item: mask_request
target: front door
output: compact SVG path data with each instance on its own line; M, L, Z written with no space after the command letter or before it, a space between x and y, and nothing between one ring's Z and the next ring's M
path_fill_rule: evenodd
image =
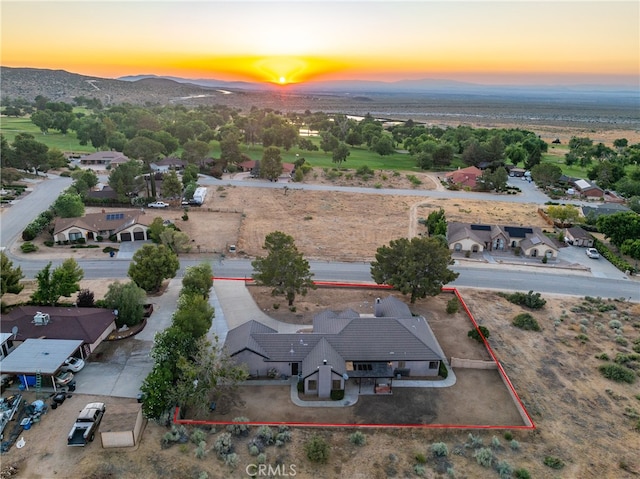
M295 362L296 363L291 363L291 375L293 376L297 376L299 373L299 363Z

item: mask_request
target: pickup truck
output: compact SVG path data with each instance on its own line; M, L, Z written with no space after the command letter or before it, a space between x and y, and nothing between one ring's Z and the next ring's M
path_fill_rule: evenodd
M100 402L87 404L80 413L68 435L68 446L85 446L88 442L93 441L96 432L106 410L105 404Z

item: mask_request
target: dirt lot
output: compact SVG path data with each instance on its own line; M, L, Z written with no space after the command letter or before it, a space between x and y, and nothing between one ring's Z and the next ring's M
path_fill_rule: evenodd
M536 423L537 431L512 431L519 447L514 450L502 431L365 429L366 445L359 447L348 442L353 429L292 428L292 441L281 448L266 447L267 463L295 466L297 478L358 478L415 477L416 453L427 456L426 477L443 477L448 467L453 469L457 477L498 477L497 472L480 467L473 456L475 448L468 443L471 431L489 448L494 435L501 445L492 448L496 459L527 470L535 477L631 478L640 473L638 430L634 430L640 405L637 386L612 382L601 377L596 368L605 362L595 356L605 352L612 358L619 352L631 353L630 347L640 336L640 305L612 301L602 302L547 295L547 306L533 313L543 328L541 332L525 332L510 325L512 316L523 310L492 292L468 290L462 294L478 320L491 331L490 342ZM81 406L93 398L76 394L60 408L47 414L41 422L23 434L28 445L2 456L3 469L13 464L18 470L16 477L35 478L68 477L71 463L74 477L101 478L199 478L204 470L209 478L247 478L246 467L257 460L248 454L247 442L257 432L255 426L248 437L234 439L239 460L237 468L229 468L210 450L204 459L195 458L196 444L190 443L161 448L161 440L167 429L153 423L147 424L141 444L135 449L101 450L98 440L86 448L67 448L63 437ZM469 421L495 409L501 400L484 394L491 384L483 384L479 387L439 393L419 403L403 390L391 398L407 417L423 423L440 414ZM412 311L426 314L447 355L484 359L488 353L465 336L458 341L449 341L467 330L462 314L447 315L443 307L449 295L417 301ZM265 396L251 391L237 412L253 420L279 418L327 421L327 412L296 411L279 387L269 387ZM370 311L374 296L368 292L318 289L296 303L304 312L302 322L327 306ZM361 417L386 419L389 413L375 397L366 397L354 407L334 413L357 421ZM330 443L330 458L326 465L313 464L305 457L304 444L314 434L319 434ZM447 444L450 456L439 460L431 456L430 444L441 441ZM263 288L250 288L259 305L269 306L274 300ZM617 340L608 324L614 318L620 320L628 346ZM556 472L542 464L546 456L560 457L566 465ZM282 320L300 319L284 308L269 312ZM207 449L211 449L222 428L206 432ZM463 382L473 371L458 371ZM114 398L94 398L109 401L134 401ZM450 402L463 405L447 410Z

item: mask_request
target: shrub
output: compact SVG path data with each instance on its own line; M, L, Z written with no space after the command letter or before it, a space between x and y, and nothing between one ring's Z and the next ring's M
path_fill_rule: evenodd
M506 431L504 434L504 436L505 440L510 441L513 439L513 435L510 431Z
M229 453L231 454L227 454L224 458L225 465L229 466L229 467L233 468L237 467L237 466L239 462L239 458L237 454L235 453Z
M446 444L442 442L438 442L431 445L431 449L432 453L436 456L442 457L446 457L448 454L448 448Z
M445 361L440 361L439 370L438 372L439 376L445 379L448 377L448 370L444 362Z
M516 292L512 294L502 293L499 294L510 302L518 305L527 307L531 309L539 309L543 308L547 301L542 298L541 297L540 293L534 293L531 289L528 293Z
M608 360L610 359L607 353L603 353L599 355L594 356L598 359L603 360L609 361Z
M510 441L510 446L512 450L519 450L520 446L519 442L516 440L514 439Z
M621 329L622 327L622 323L618 320L614 320L616 319L609 321L609 323L608 324L611 329Z
M559 458L552 456L546 456L543 461L544 465L553 469L560 469L564 467L565 463Z
M260 454L260 450L258 446L254 444L248 444L249 454L252 456L257 456Z
M21 245L20 248L23 253L27 253L34 252L38 250L38 247L30 241L27 241Z
M196 447L195 454L196 458L201 459L205 457L207 452L206 447L206 442L203 440L198 443L197 449Z
M276 434L276 446L282 446L286 443L291 441L291 433L287 428L286 430L282 430Z
M270 445L274 444L275 440L275 436L272 429L268 425L263 425L259 427L256 437L265 445Z
M491 442L491 448L492 446L495 450L496 449L501 447L501 444L499 438L495 436L493 436Z
M54 243L54 241L50 240L46 240L45 242L44 240L44 245L48 247L53 247Z
M446 310L447 314L454 314L458 312L459 308L459 302L457 298L458 297L453 298L447 302Z
M197 428L195 428L190 437L191 442L198 445L205 441L207 435L206 432L201 429Z
M334 389L336 390L331 390L330 394L330 398L335 401L344 399L345 390L341 389Z
M521 468L517 469L513 472L514 479L529 479L531 478L530 474L527 469Z
M496 469L499 474L500 478L510 479L513 471L512 467L507 461L503 460L504 461L499 461L496 466Z
M233 445L232 438L231 434L227 432L220 434L214 443L214 449L219 457L223 457L231 453L233 449Z
M366 437L362 432L358 431L356 431L349 436L349 442L352 444L359 446L363 446L366 442Z
M227 432L228 432L235 436L244 436L248 435L249 430L249 426L246 424L229 424L226 428ZM235 423L244 423L249 422L249 419L245 417L236 417L231 420Z
M311 462L324 463L328 462L329 454L329 446L324 438L315 434L304 446L305 452L308 458Z
M427 461L427 459L425 455L421 453L417 453L415 456L415 460L420 464L425 464Z
M472 447L476 448L481 446L483 445L483 441L481 437L479 436L475 436L471 433L469 433L468 438L468 444Z
M258 455L256 460L258 464L265 464L266 462L266 454L262 453L258 454Z
M422 477L424 477L426 474L426 470L423 464L417 464L415 465L414 466L414 472L417 476Z
M531 314L527 313L521 313L514 317L512 324L517 327L524 330L539 331L541 329L537 321Z
M473 455L476 459L477 463L484 467L491 467L494 461L493 452L488 448L481 448Z
M489 339L490 334L489 330L485 327L483 326L479 326L478 329L473 329L468 332L468 337L473 339L481 343L483 343L483 339L482 337L483 335L485 339ZM482 333L481 337L480 331Z
M618 382L625 382L630 384L635 381L635 372L628 368L619 364L612 363L610 364L602 365L598 368L601 373L605 378Z
M78 307L94 307L95 303L94 298L94 293L87 289L81 289L78 293L76 303Z

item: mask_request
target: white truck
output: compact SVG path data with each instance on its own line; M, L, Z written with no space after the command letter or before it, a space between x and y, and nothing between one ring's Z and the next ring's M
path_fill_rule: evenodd
M105 404L100 402L88 403L80 413L69 433L68 438L68 446L84 446L93 439L106 410Z

